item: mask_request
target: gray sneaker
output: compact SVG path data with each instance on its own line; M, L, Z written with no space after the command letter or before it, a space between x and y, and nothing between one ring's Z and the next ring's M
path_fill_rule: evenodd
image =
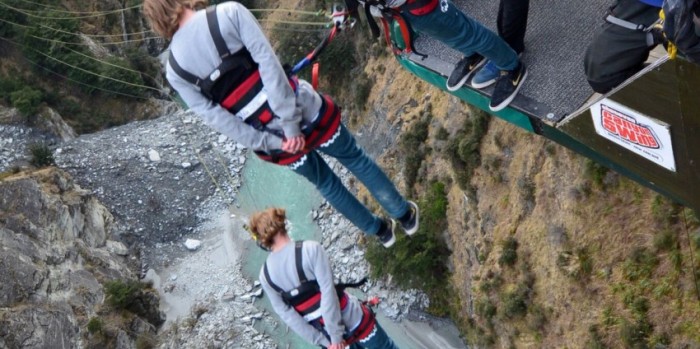
M380 231L376 234L379 240L385 248L389 248L394 244L396 240L395 236L396 228L396 222L392 219L385 219L380 227Z

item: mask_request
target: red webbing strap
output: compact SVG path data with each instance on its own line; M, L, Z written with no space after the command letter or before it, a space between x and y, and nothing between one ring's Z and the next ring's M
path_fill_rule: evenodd
M436 8L438 4L438 0L408 0L404 7L407 11L408 10L411 14L419 16L427 14L431 12Z
M389 31L389 24L387 20L384 17L380 18L384 30L385 38L386 41L388 46L394 48L391 41Z
M321 293L319 292L314 295L310 298L303 302L294 306L294 309L301 314L304 315L308 313L310 308L311 308L320 303L321 297Z
M403 52L410 53L413 51L411 46L412 40L407 22L400 14L394 14L394 18L399 24L405 47Z
M316 90L318 86L319 80L319 69L320 67L318 62L317 62L312 65L312 86L314 90Z
M257 70L252 74L244 81L231 92L220 104L226 109L230 109L232 107L244 97L248 91L249 91L261 80L259 70Z
M361 322L351 336L346 339L346 343L349 345L364 339L373 331L376 323L376 319L374 314L364 303L360 306L362 307L363 315Z

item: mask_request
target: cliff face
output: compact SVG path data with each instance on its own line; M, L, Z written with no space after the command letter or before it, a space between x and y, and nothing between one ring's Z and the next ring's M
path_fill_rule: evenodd
M119 243L108 240L113 220L112 215L89 192L78 187L65 172L52 168L31 172L19 172L0 181L0 279L4 280L0 286L0 347L19 348L72 348L83 347L87 339L85 328L87 321L98 313L105 299L102 283L115 279L134 279L125 262L126 248Z
M394 179L405 186L412 152L420 150L425 154L416 171L415 199L422 196L431 180L437 179L448 184L449 198L447 239L452 249L450 258L451 286L457 299L451 307L469 343L485 347L549 348L700 347L700 329L696 320L700 314L700 306L696 275L699 269L700 233L697 214L676 205L652 191L548 140L526 132L497 118L486 116L487 128L479 137L459 131L469 126L473 129L480 116L459 100L423 82L401 69L391 56L369 60L364 72L375 78L367 108L359 123L360 142L384 152L374 153ZM402 149L401 140L412 136L412 127L420 120L427 121L428 137L417 149ZM455 166L450 151L450 142L460 142L459 157L467 153L465 166ZM466 179L468 185L460 187L459 182Z

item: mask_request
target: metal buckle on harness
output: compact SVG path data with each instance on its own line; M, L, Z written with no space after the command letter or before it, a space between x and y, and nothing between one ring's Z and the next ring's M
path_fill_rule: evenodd
M333 24L340 29L353 28L357 21L356 18L347 16L349 13L344 5L340 3L334 3L331 8L332 12L331 16Z
M212 82L217 80L220 77L221 73L219 69L215 69L210 75L209 78Z

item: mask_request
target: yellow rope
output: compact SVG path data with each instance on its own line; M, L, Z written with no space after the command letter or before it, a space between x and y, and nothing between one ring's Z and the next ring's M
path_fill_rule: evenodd
M677 48L669 39L668 41L667 47L666 49L670 59L675 59L677 56ZM665 14L662 8L659 13L659 17L662 21L661 26L665 20ZM665 32L664 35L665 37Z

